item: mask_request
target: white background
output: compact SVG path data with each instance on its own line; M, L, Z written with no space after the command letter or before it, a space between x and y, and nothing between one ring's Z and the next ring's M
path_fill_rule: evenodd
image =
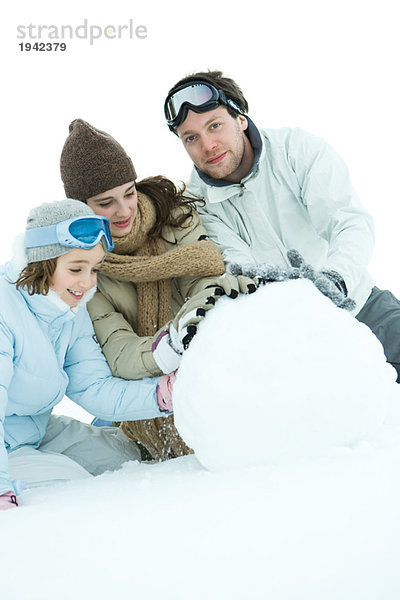
M79 117L110 133L125 147L132 158L139 178L162 173L177 182L188 179L191 164L178 139L168 130L163 119L163 101L170 87L183 76L196 70L219 69L239 82L250 105L249 115L261 127L299 126L326 139L348 163L354 185L363 203L375 219L377 245L369 267L377 285L389 289L400 298L400 276L397 265L400 212L398 175L400 119L398 16L396 1L320 0L273 0L222 3L210 0L175 0L168 2L127 2L115 0L105 6L83 1L57 2L20 0L8 9L2 27L2 162L1 199L3 210L0 222L0 263L11 257L11 243L16 233L24 229L27 213L32 206L64 197L59 171L59 158L71 121ZM100 39L91 46L88 40L67 40L66 52L21 52L17 35L17 25L70 25L75 28L83 24L85 18L89 24L105 27L128 24L145 25L148 31L147 39Z
M395 1L313 0L248 1L223 3L209 0L135 3L116 0L106 6L96 3L35 1L22 0L10 8L2 29L3 84L2 101L2 195L3 217L0 221L0 256L3 262L10 254L10 243L16 232L23 228L29 207L64 196L59 174L59 157L71 121L79 116L110 133L124 145L133 159L139 177L162 173L177 181L186 179L190 171L190 162L179 142L168 130L163 121L163 100L169 88L178 79L193 70L219 68L240 83L250 104L249 114L258 125L266 127L299 126L325 138L348 163L354 185L364 204L374 217L376 228L376 248L371 264L371 272L377 284L390 289L400 296L400 279L397 269L397 231L400 218L398 174L400 97L398 82L399 39ZM92 45L86 39L66 40L67 52L20 52L16 25L82 25L84 18L92 25L124 25L133 20L134 25L146 25L148 39L100 39Z
M400 277L397 266L399 209L398 161L399 157L399 64L398 3L394 0L275 0L271 1L173 0L138 2L114 0L103 7L97 2L18 0L10 8L8 0L2 10L1 45L1 177L0 262L9 257L11 240L23 226L30 206L64 197L57 166L70 121L79 116L114 135L130 153L140 176L162 173L176 180L187 178L190 162L163 122L162 103L167 90L180 77L193 70L218 67L240 82L250 103L250 115L260 127L299 126L325 138L347 160L356 189L376 222L376 248L370 269L378 285L392 289L400 298ZM235 598L260 582L261 593L252 597L350 599L398 599L398 450L384 449L377 453L365 446L302 469L272 470L216 478L189 462L172 462L154 466L131 464L126 470L73 486L34 491L24 502L27 508L2 526L5 597L55 598L89 597L94 588L98 599L134 590L145 597L223 598L223 591L212 586L227 577L229 598ZM102 40L91 46L84 40L69 41L66 53L20 52L15 28L21 23L80 25L84 18L97 25L124 24L130 19L148 27L148 40ZM111 552L104 551L104 522ZM45 584L42 575L43 563L47 565ZM84 595L76 594L77 580Z

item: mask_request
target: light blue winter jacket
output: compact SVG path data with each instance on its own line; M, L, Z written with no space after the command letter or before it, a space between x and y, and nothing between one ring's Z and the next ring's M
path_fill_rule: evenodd
M52 409L65 395L95 416L108 420L135 420L161 416L156 400L156 389L158 378L148 378L141 381L130 381L114 378L95 338L91 321L85 305L81 306L76 313L53 292L50 297L37 294L31 296L11 283L16 281L19 271L12 261L0 268L0 494L15 488L9 478L7 453L23 445L39 446L44 435Z
M267 263L288 266L287 250L293 248L301 252L305 259L316 268L330 268L340 273L346 284L349 294L356 302L355 314L361 309L370 294L373 284L367 269L374 245L373 220L361 204L351 184L347 167L335 151L322 139L298 128L267 129L259 131L249 118L248 136L255 152L255 160L252 171L238 184L228 184L224 181L211 179L194 168L188 186L188 193L205 199L207 206L199 208L203 224L212 240L218 244L226 261L244 264Z

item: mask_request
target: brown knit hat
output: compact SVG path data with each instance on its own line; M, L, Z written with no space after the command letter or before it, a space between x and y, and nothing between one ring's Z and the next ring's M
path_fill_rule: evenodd
M120 144L108 134L95 128L82 119L76 119L69 126L69 134L62 151L60 162L61 176L67 197L85 202L89 198L130 181L136 180L137 176L132 161Z

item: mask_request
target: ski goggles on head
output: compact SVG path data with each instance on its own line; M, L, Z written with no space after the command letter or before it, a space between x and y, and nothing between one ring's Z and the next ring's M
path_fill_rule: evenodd
M26 230L25 237L25 247L29 248L45 246L56 244L72 248L87 249L91 249L104 239L107 251L112 251L114 247L109 227L109 222L108 218L98 215L88 215L75 217L50 226L40 227Z
M164 105L164 110L165 116L169 129L175 133L177 128L186 118L188 111L192 110L197 113L203 113L214 109L221 105L229 106L239 113L242 112L237 104L225 95L223 91L204 81L191 81L176 88L168 95Z

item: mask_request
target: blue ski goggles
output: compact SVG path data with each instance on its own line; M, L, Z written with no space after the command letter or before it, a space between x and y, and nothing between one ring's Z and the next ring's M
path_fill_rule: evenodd
M170 130L176 133L176 128L186 119L188 111L191 110L197 113L203 113L214 109L221 105L229 106L239 113L242 112L237 104L225 95L223 91L216 88L210 84L200 80L198 81L191 81L183 85L176 88L168 95L164 104L164 112L167 123Z
M112 251L114 247L110 231L108 218L97 215L89 215L75 217L50 226L40 227L26 230L25 237L25 248L31 248L59 244L70 248L91 249L104 239L107 251Z

